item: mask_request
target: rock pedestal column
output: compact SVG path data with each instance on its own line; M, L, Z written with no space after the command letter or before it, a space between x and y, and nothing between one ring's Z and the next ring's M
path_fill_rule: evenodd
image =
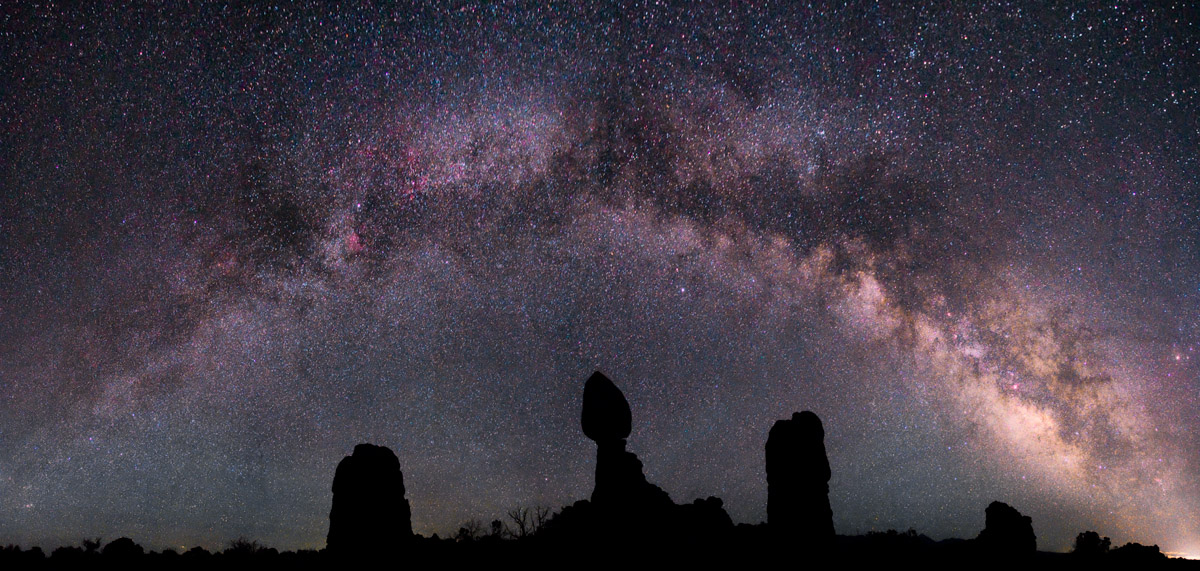
M358 444L351 455L346 457L338 464L333 483L333 505L329 516L330 524L327 540L327 550L338 555L375 555L395 550L412 539L410 503L405 499L405 487L397 456L389 448L368 444Z
M831 473L823 442L824 432L820 419L811 411L792 414L791 419L777 421L771 429L766 445L766 466L768 486L768 524L774 536L818 542L834 538L832 512L828 498L828 485Z

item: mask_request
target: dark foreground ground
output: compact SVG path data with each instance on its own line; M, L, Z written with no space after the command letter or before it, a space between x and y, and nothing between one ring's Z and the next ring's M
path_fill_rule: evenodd
M1166 558L1156 547L1132 544L1088 554L1036 552L1016 553L982 549L974 540L946 540L938 542L912 532L871 533L865 536L839 536L826 546L771 539L757 526L740 526L732 537L662 542L621 537L549 540L535 536L520 538L485 537L450 539L416 537L404 545L353 553L306 550L283 552L241 539L216 553L196 547L181 554L172 550L149 552L125 537L99 547L94 541L82 547L60 547L48 554L39 548L22 549L15 546L0 548L0 570L33 569L357 569L409 569L609 568L618 570L647 568L762 569L780 568L847 569L1049 569L1162 569L1200 571L1200 561Z

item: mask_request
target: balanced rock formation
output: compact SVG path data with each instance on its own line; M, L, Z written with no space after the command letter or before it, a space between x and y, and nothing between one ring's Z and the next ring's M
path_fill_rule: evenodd
M734 527L719 498L698 499L691 504L676 505L662 488L648 482L642 470L643 466L637 456L625 449L632 427L630 406L620 390L602 373L596 372L585 382L581 421L583 433L597 444L595 484L590 500L581 500L565 508L549 520L539 533L544 538L566 545L577 545L584 549L600 549L597 554L627 552L610 550L615 546L636 545L661 549L663 545L685 546L692 549L708 547L718 538L728 538Z
M333 505L329 516L330 524L327 540L327 549L333 553L343 555L375 555L389 552L411 540L412 536L410 504L405 498L405 488L398 458L389 448L365 443L356 445L351 456L343 458L336 469L333 485Z
M766 465L768 488L768 525L776 536L815 542L832 539L835 533L832 521L832 512L828 498L828 482L832 476L823 441L824 431L820 419L812 412L793 413L791 420L779 420L771 427L766 445Z
M619 389L603 373L595 372L585 383L581 423L585 435L597 443L596 481L591 500L598 510L610 512L616 511L628 512L664 510L674 506L668 495L658 487L648 483L642 471L643 465L634 454L626 451L626 439L631 432L631 412L627 401Z
M999 555L1016 556L1033 555L1036 551L1036 537L1033 530L1031 517L1023 515L1017 510L1002 502L994 501L985 509L985 529L980 532L977 541L983 550Z

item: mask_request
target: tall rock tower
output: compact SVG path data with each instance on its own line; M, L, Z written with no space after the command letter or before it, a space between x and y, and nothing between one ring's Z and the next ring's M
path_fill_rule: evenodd
M766 467L768 487L768 525L774 536L816 542L834 538L835 533L832 521L832 512L828 498L828 482L832 476L824 445L824 431L820 419L811 411L792 414L791 420L778 420L771 429L766 445Z
M394 552L412 539L410 503L405 499L405 488L398 458L389 448L365 443L356 445L351 456L342 459L336 470L332 488L333 504L329 517L330 525L327 537L327 549L338 556L374 556Z

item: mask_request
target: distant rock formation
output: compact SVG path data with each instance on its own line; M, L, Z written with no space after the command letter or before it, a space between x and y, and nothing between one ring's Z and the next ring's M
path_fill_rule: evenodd
M723 501L719 498L710 496L706 499L696 499L690 504L682 504L678 506L677 517L680 532L691 538L714 540L720 540L722 535L732 532L734 525L731 518L723 508Z
M768 488L768 525L775 536L814 542L832 539L835 533L832 521L832 512L828 498L828 485L831 473L823 441L824 433L820 419L812 412L793 413L791 420L778 420L771 429L766 444L766 465Z
M985 529L981 531L977 539L981 549L997 555L1016 556L1031 555L1036 552L1036 537L1033 530L1031 517L1023 515L1017 510L1002 502L994 501L986 509Z
M101 551L101 555L108 559L121 560L135 560L144 554L144 548L127 537L121 537L105 545Z
M327 547L330 552L342 555L374 555L394 550L412 539L410 503L405 499L405 488L398 458L389 448L365 443L355 446L353 454L342 459L336 470L332 488L333 498L327 542Z
M1169 558L1160 551L1159 545L1143 545L1139 543L1128 543L1111 551L1111 560L1114 564L1123 568L1133 568L1151 566L1164 562Z
M597 459L594 489L590 500L599 510L661 510L674 505L668 495L658 487L648 483L642 471L643 465L635 454L626 451L626 439L631 432L631 413L628 403L618 388L603 373L595 372L585 383L581 423L585 435L597 443Z

